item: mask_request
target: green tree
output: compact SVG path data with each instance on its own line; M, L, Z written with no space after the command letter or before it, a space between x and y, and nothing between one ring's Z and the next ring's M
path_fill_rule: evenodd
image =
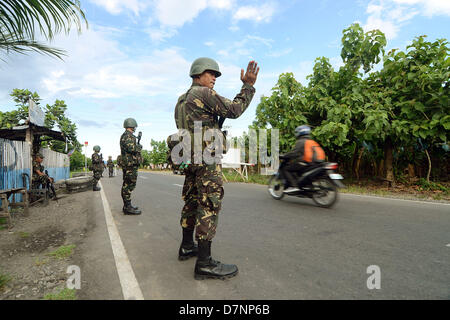
M163 164L167 162L167 156L168 148L165 140L159 142L155 140L151 139L151 150L149 153L149 162L156 165L159 164Z
M262 98L257 108L256 117L252 127L257 128L280 128L280 152L285 152L291 148L295 139L293 133L296 126L307 123L313 127L312 135L325 148L330 159L339 162L359 179L359 173L364 160L370 164L372 175L380 175L393 184L395 180L395 172L400 172L406 166L400 162L411 162L411 150L423 149L428 161L428 179L430 177L432 153L442 158L443 147L448 145L450 123L449 94L450 63L446 39L428 43L423 36L416 39L406 52L398 52L394 50L385 55L384 49L386 42L384 34L378 30L364 32L358 24L354 24L343 31L341 56L345 65L335 71L326 57L317 58L306 88L297 82L291 73L281 74L271 96ZM384 63L381 70L373 72L373 67L383 59Z
M71 171L78 170L84 168L85 164L85 159L84 154L82 154L79 150L75 150L70 157L70 169Z
M384 91L385 100L389 105L390 134L394 142L409 148L420 143L427 159L428 165L427 179L429 183L432 166L430 152L433 146L447 144L450 139L450 103L449 99L450 87L450 62L448 42L444 39L440 39L433 42L426 41L426 36L420 36L415 39L412 44L407 47L407 52L392 50L385 58L383 69L377 73L375 79L380 81Z
M61 32L68 34L74 25L80 33L83 20L88 27L84 12L81 9L79 1L59 0L6 0L0 2L0 52L7 54L14 52L23 54L30 51L34 51L56 57L61 58L66 53L62 50L51 47L35 40L37 31L47 39L46 40L51 41L55 35Z
M56 100L52 106L47 104L43 111L45 112L44 126L50 129L55 129L61 131L67 139L67 151L75 149L80 151L81 145L77 140L76 125L66 116L67 106L63 100ZM36 92L32 92L27 89L14 89L10 95L13 97L13 100L16 104L17 109L9 112L0 112L0 128L7 128L9 129L28 119L29 100L33 99L38 106L40 103L41 99ZM62 153L66 152L66 142L55 140L49 137L43 136L41 146L44 147L48 147L55 151L62 152Z
M77 128L75 124L66 116L67 106L63 100L56 100L53 105L46 105L45 112L45 123L44 123L47 128L52 129L57 125L58 130L62 132L65 136L68 144L67 149L70 150L74 149L79 150L81 146L77 139L77 134L76 132ZM65 142L50 139L45 146L49 146L52 150L60 152L65 152L66 149Z
M144 151L143 149L141 153L142 155L143 161L142 165L145 166L149 166L151 164L151 160L150 151L144 149Z

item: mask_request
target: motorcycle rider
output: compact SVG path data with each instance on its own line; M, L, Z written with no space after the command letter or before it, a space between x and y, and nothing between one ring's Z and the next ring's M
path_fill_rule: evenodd
M317 164L325 160L325 153L318 143L311 138L311 128L307 125L300 125L295 130L295 135L297 139L295 146L291 151L279 157L288 161L286 166L280 167L280 170L284 176L288 179L291 187L285 190L285 192L295 192L300 190L305 179L305 177L301 177L301 175L309 170ZM293 174L297 175L301 178L296 181Z

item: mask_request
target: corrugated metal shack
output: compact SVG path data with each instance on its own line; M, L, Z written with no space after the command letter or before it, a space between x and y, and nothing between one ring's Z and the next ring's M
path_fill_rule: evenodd
M48 129L44 125L44 115L38 106L30 100L30 115L25 124L9 129L0 129L0 190L2 190L25 187L24 182L28 190L30 189L32 177L32 160L34 155L38 152L42 153L44 157L43 165L51 177L56 181L70 178L70 161L67 155L50 150L41 148L41 137L46 136L56 140L65 141L64 135L60 132ZM24 181L22 174L27 174L29 178ZM18 193L16 201L22 201L21 197Z

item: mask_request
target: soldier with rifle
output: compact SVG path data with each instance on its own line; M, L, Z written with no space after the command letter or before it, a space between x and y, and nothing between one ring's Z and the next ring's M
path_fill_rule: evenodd
M136 186L139 164L140 165L142 161L142 157L141 153L142 147L140 141L142 134L140 131L137 139L133 133L135 132L137 125L136 119L130 118L126 118L123 125L125 131L120 138L121 158L121 165L123 172L123 183L121 191L121 195L124 203L123 210L124 214L129 215L137 215L141 214L141 210L131 204L131 194Z
M37 153L36 155L35 153L35 158L33 161L32 187L32 189L38 189L41 185L46 188L50 190L51 189L53 195L56 199L56 194L54 189L53 186L54 179L48 175L48 171L44 170L44 166L42 164L44 157L41 153Z

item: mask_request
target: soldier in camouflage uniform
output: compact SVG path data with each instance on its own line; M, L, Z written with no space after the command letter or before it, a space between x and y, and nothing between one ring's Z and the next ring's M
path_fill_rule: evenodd
M102 157L99 153L100 149L101 150L100 146L97 145L93 147L94 153L91 158L92 160L93 180L93 191L99 191L102 189L101 188L97 186L98 182L100 179L102 175L102 173L104 169L104 163Z
M54 179L45 174L45 169L43 165L42 164L44 157L41 153L37 153L34 160L33 161L33 168L32 181L33 189L37 189L40 185L47 186L45 185L49 182L53 183Z
M133 134L137 126L136 120L132 118L127 118L124 122L125 131L120 138L121 158L121 164L123 172L123 183L121 193L124 205L123 210L124 214L137 215L142 213L137 207L131 205L131 193L136 186L138 172L138 168L142 159L141 156L142 145L138 144L136 138Z
M182 196L185 203L181 215L181 223L183 234L182 242L179 251L179 259L184 260L197 255L194 275L196 279L213 278L218 278L222 279L234 276L238 273L237 266L232 264L223 264L211 258L211 241L215 235L218 221L218 216L224 194L221 167L218 163L207 164L204 159L200 163L195 161L194 148L191 148L191 163L185 170L185 179ZM248 107L255 93L254 85L259 69L254 61L249 62L246 73L241 69L241 78L243 85L239 94L232 100L222 97L213 90L216 78L221 75L217 62L208 58L199 58L193 62L190 72L193 82L189 90L179 98L175 110L175 121L178 129L187 129L192 137L194 133L194 121L202 121L202 130L215 129L220 129L219 118L238 118ZM193 235L194 229L198 247L194 242ZM210 147L202 145L202 150Z
M110 156L108 157L107 166L109 170L109 177L112 177L113 175L114 164L112 160L112 156Z

